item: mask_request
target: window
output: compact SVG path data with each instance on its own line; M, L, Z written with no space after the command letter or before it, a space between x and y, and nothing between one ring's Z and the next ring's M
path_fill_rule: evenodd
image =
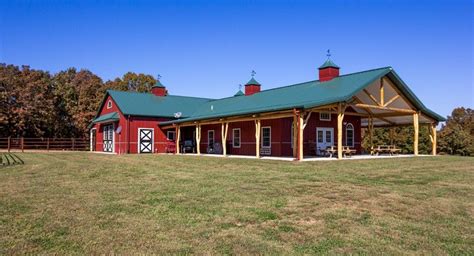
M353 125L349 123L346 127L346 146L353 147L354 145L354 129Z
M262 127L262 148L270 148L271 146L271 127Z
M233 135L232 142L233 140L232 144L234 148L240 148L241 142L241 132L240 128L236 128L238 129L233 129Z
M318 135L317 133L318 143L323 143L324 139L323 138L323 131L321 130L319 130L317 131Z
M215 139L214 136L214 130L209 130L208 133L208 144L209 146L213 146L214 144Z
M320 112L320 120L323 121L331 121L331 114L328 112Z
M110 99L107 103L107 109L113 108L112 107L112 102Z
M175 141L176 137L176 132L174 131L167 131L167 139L171 141Z

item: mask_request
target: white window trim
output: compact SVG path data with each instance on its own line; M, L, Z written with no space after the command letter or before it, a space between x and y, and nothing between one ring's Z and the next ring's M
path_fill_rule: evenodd
M266 127L262 127L261 130L261 147L264 148L271 148L272 143L271 139L271 135L272 131L271 130L271 126L264 126ZM265 128L269 128L270 132L269 135L270 139L269 137L270 141L269 139L270 144L269 142L270 145L268 146L264 146L263 143L263 129L267 129Z
M174 136L174 141L176 141L176 131L167 131L166 137L168 141L169 139L170 141L169 136L170 138L169 134L172 133L174 134L173 138Z
M331 113L329 112L321 112L320 111L319 116L320 121L331 121ZM321 114L322 115L323 114L328 114L329 118L328 119L322 118Z
M207 142L208 146L211 145L210 142L210 137L209 135L211 131L213 136L212 137L214 144L215 142L215 131L213 130L208 130L207 135L208 135L207 138Z
M241 148L241 129L239 128L235 128L233 129L232 130L232 144L233 148ZM238 130L239 132L239 146L235 146L234 141L235 143L235 138L234 134L235 135L234 131L235 131Z
M107 103L107 107L105 108L109 109L112 108L112 101L110 98Z
M152 135L151 133L152 141L151 154L155 153L154 152L154 128L148 128L140 127L142 128L138 128L137 141L137 153L140 154L141 154L140 149L140 131L143 130L152 130Z
M347 123L346 127L344 128L346 128L345 135L345 143L347 147L348 145L348 140L347 131L349 130L348 127L351 126L352 128L351 127L352 133L352 146L349 147L354 147L355 145L355 130L353 125L351 124L353 123Z

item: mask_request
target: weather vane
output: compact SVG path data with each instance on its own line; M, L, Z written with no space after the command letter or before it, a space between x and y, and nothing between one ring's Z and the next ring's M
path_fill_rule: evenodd
M157 80L160 80L162 76L159 74L157 76Z
M331 56L330 49L328 49L327 52L327 54L326 54L328 58L328 60Z
M253 69L251 72L251 76L254 77L256 73Z
M239 84L238 87L239 87L239 91L241 91L242 87L242 84Z

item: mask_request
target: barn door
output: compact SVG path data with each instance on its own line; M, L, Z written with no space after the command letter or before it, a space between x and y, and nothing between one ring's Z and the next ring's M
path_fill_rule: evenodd
M96 129L92 129L91 132L90 137L91 143L90 148L91 146L90 150L92 151L96 151L96 140L97 142L96 135Z
M153 129L139 129L139 153L153 153Z
M114 125L112 124L108 125L105 125L103 129L103 151L106 152L113 152L113 141Z

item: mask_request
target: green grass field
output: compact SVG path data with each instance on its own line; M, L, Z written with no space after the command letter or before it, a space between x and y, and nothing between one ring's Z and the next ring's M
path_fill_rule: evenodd
M474 254L474 158L450 157L428 157L393 159L315 162L289 162L185 156L132 155L116 156L86 153L26 153L18 155L27 162L23 165L0 167L0 254L50 253L65 254L133 253L212 254L422 254Z

